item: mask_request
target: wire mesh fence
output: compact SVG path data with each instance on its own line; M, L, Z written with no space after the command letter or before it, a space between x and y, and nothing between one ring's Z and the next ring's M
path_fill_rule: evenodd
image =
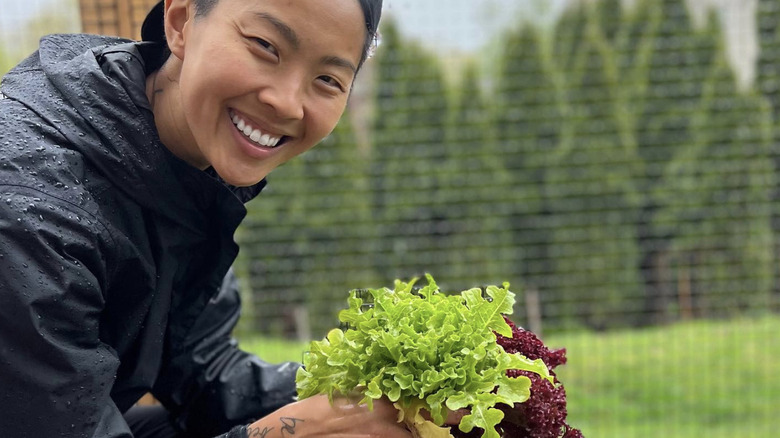
M236 267L244 286L243 332L295 339L318 338L335 325L350 289L382 286L430 273L446 291L510 282L519 299L513 320L570 347L570 410L587 436L769 436L779 425L771 410L780 403L780 387L772 371L780 359L780 345L775 334L780 298L778 279L780 217L777 182L780 100L780 2L774 0L719 2L673 0L521 2L448 2L387 0L380 49L361 74L342 124L320 145L270 174L268 188L248 206L249 214L237 237L242 249ZM86 0L77 5L66 3L54 15L79 11L83 30L134 37L150 1ZM16 42L40 31L80 30L24 27L49 8L13 22L17 4L3 0L0 57L5 70L23 54Z
M320 335L331 323L347 289L390 284L395 279L431 274L452 290L507 281L537 297L544 325L551 331L585 327L597 330L651 325L679 320L759 314L777 307L776 273L775 110L772 104L776 31L772 26L777 13L776 2L762 2L756 16L761 26L759 73L746 88L737 82L745 61L730 59L724 23L714 12L697 21L684 1L638 1L630 7L618 1L573 3L547 27L535 27L518 15L517 24L499 33L486 47L454 61L404 34L392 13L384 23L382 46L372 64L371 95L351 108L351 115L371 113L359 123L349 117L323 145L272 175L267 191L250 208L250 215L240 237L245 251L242 260L256 329L279 333L294 330L296 318L308 314L312 335Z

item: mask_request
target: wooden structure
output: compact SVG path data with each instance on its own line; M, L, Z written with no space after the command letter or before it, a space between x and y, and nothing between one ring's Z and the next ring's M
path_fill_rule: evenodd
M140 39L140 27L147 13L158 0L79 0L82 25L83 32L96 34L118 36L135 39Z

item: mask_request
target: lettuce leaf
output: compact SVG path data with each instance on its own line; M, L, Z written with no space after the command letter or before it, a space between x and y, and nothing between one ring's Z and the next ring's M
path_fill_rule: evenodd
M321 341L313 341L296 378L298 394L301 399L320 394L328 394L331 399L336 395L358 393L363 397L361 401L371 408L374 400L386 396L400 411L399 418L412 428L416 437L446 437L439 426L443 425L448 410L469 409L470 413L463 418L459 426L461 431L470 432L475 426L484 430L483 437L498 438L499 434L495 427L503 418L503 412L494 407L499 403L510 405L526 401L530 395L530 379L524 376L508 377L507 370L514 369L534 372L554 383L546 365L540 360L530 360L518 353L508 354L496 343L496 333L511 337L511 329L502 315L512 314L515 296L506 282L502 287L490 286L483 291L477 288L454 294L442 293L431 276L427 275L428 285L414 291L415 279L409 282L396 280L394 288L367 289L368 296L356 290L350 292L347 309L340 312L339 319L350 328L344 330L334 329ZM429 411L434 425L421 419L420 409Z

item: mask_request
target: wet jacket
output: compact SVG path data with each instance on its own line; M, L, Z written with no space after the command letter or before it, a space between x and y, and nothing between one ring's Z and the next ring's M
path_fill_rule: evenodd
M87 35L55 35L42 39L40 50L3 77L0 102L0 437L132 437L122 414L149 390L173 413L177 424L192 437L213 436L260 417L293 400L296 364L271 365L239 350L229 334L238 319L237 285L229 270L238 250L232 235L246 213L244 203L258 195L265 182L246 188L230 187L212 172L199 170L174 157L159 141L145 89L145 77L159 66L162 46Z

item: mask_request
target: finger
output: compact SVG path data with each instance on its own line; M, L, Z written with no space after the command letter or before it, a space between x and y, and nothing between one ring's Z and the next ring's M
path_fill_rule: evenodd
M445 420L443 424L450 425L458 425L463 417L469 414L469 409L460 409L456 411L452 411L447 408ZM428 411L424 409L420 411L421 416L426 420L433 421L431 415Z
M445 424L450 425L458 425L464 416L468 415L471 412L467 409L460 409L455 411L448 411L447 417L445 419Z

